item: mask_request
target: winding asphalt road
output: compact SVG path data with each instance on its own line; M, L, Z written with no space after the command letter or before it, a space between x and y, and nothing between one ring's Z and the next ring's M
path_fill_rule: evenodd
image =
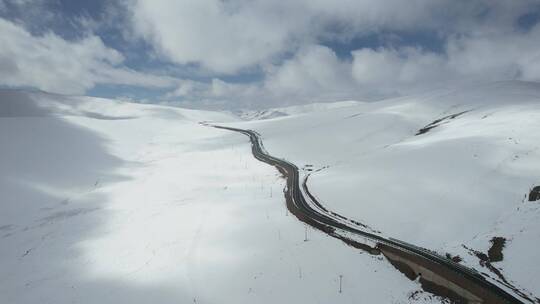
M406 256L413 256L420 260L425 260L425 265L434 265L431 270L436 273L442 269L455 275L465 282L464 286L470 286L482 290L481 295L475 294L485 303L525 303L495 284L489 281L474 269L466 267L434 252L396 239L384 237L375 232L365 231L366 226L350 220L345 217L330 211L323 207L309 191L306 184L307 178L301 183L297 166L292 163L268 154L265 149L258 133L254 131L206 124L213 127L241 133L249 137L251 142L252 152L255 158L275 167L286 177L287 185L284 192L287 200L287 208L300 220L334 237L342 240L352 246L369 251L377 250L384 247L389 248ZM355 240L346 234L348 234L367 239L377 244L376 249Z

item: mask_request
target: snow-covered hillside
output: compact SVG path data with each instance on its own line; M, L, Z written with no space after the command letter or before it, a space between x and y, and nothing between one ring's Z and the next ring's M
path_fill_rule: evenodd
M310 165L305 174L321 169L310 176L308 186L328 208L368 225L388 236L393 237L464 259L463 263L474 267L500 281L504 279L527 294L540 297L540 285L535 278L540 270L536 259L540 254L540 202L529 202L527 197L532 187L540 184L540 85L535 83L515 82L501 82L455 90L438 91L416 96L355 105L304 115L230 124L235 127L256 130L261 134L267 149L272 155L288 159L301 167ZM503 260L487 254L494 238L504 238Z
M367 255L323 234L306 227L285 210L282 192L284 183L275 169L257 161L252 156L247 138L238 134L199 125L199 121L209 120L232 123L235 118L224 114L147 105L140 105L87 97L73 97L9 90L0 90L0 251L0 298L2 303L278 303L381 303L433 302L428 294L418 294L419 284L409 280L379 256ZM338 174L336 163L325 158L331 147L321 152L306 150L281 135L280 122L272 126L273 133L267 133L273 150L283 143L278 152L297 161L332 165L330 170L322 172L313 179L313 188L335 208L345 208L359 218L378 225L377 219L364 218L358 213L362 199L344 202L331 192L332 173ZM314 117L336 117L355 114L350 108L318 113ZM309 146L308 130L300 131L300 124L315 122L307 116L302 121L284 120L307 137L302 142ZM346 171L357 179L353 184L358 185L359 172ZM339 275L343 275L343 292L339 293ZM373 104L353 107L364 112ZM320 140L332 140L328 135Z
M259 120L268 119L287 116L292 115L297 115L318 112L352 106L361 104L363 102L353 101L338 101L340 102L322 103L315 103L303 105L299 105L286 107L274 108L258 111L242 111L237 115L241 118L245 120Z

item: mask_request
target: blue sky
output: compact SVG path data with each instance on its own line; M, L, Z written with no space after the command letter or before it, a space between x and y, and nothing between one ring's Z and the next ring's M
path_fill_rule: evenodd
M171 103L192 107L221 108L265 107L301 103L352 99L370 100L471 83L514 79L529 81L540 81L540 0L440 0L383 1L371 0L301 0L281 1L259 0L120 0L116 1L38 0L0 0L0 86L33 88L57 93L78 94L152 102Z

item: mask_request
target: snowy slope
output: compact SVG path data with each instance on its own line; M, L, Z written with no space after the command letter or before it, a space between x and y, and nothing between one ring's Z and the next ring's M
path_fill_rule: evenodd
M318 103L314 103L310 104L276 108L272 108L264 110L258 111L243 111L239 113L239 117L245 120L255 120L268 119L287 116L292 115L297 115L318 112L334 109L352 106L361 104L363 102L353 101L338 101L340 102Z
M0 250L0 294L2 303L344 303L423 303L436 301L424 293L416 300L407 300L419 288L419 284L408 280L380 257L364 254L318 232L306 227L286 212L281 191L285 185L275 169L257 161L252 157L247 137L199 125L202 119L232 123L235 118L224 114L147 105L140 105L87 97L73 97L8 90L0 90ZM326 198L333 196L330 186L332 170L317 176L313 181L318 193ZM332 200L335 208L351 208L349 212L358 212L357 207ZM284 154L302 150L291 144L279 151ZM343 274L343 293L338 293L338 276ZM299 161L317 154L298 153L295 157ZM287 140L278 136L280 129L275 129L276 143ZM303 241L307 229L308 241Z
M421 95L361 104L303 115L283 117L275 119L229 124L236 127L258 130L269 153L286 158L299 166L312 165L314 169L325 168L310 175L309 187L328 208L368 225L384 234L435 250L443 254L459 255L465 263L501 281L503 277L511 284L529 295L540 298L540 285L535 278L540 269L536 260L540 253L540 202L528 202L526 197L533 186L540 185L540 85L535 83L515 82L502 82L455 90L437 91ZM501 277L479 260L474 251L487 254L493 237L506 238L502 261L492 261L491 265L501 271Z

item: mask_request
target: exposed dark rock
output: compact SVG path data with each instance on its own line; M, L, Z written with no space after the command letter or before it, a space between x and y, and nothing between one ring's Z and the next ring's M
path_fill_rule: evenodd
M503 255L502 251L505 246L507 240L503 237L493 237L490 242L493 243L491 247L488 251L488 256L490 261L493 262L497 262L502 261L504 256Z
M529 196L529 201L535 201L540 200L540 186L536 186L530 191Z
M462 259L459 255L453 256L449 253L446 253L446 257L456 263L460 263L462 260Z
M454 119L459 116L468 112L470 111L463 111L463 112L452 114L433 121L429 124L419 130L415 135L416 136L424 134L428 132L432 129L435 128L449 120Z

